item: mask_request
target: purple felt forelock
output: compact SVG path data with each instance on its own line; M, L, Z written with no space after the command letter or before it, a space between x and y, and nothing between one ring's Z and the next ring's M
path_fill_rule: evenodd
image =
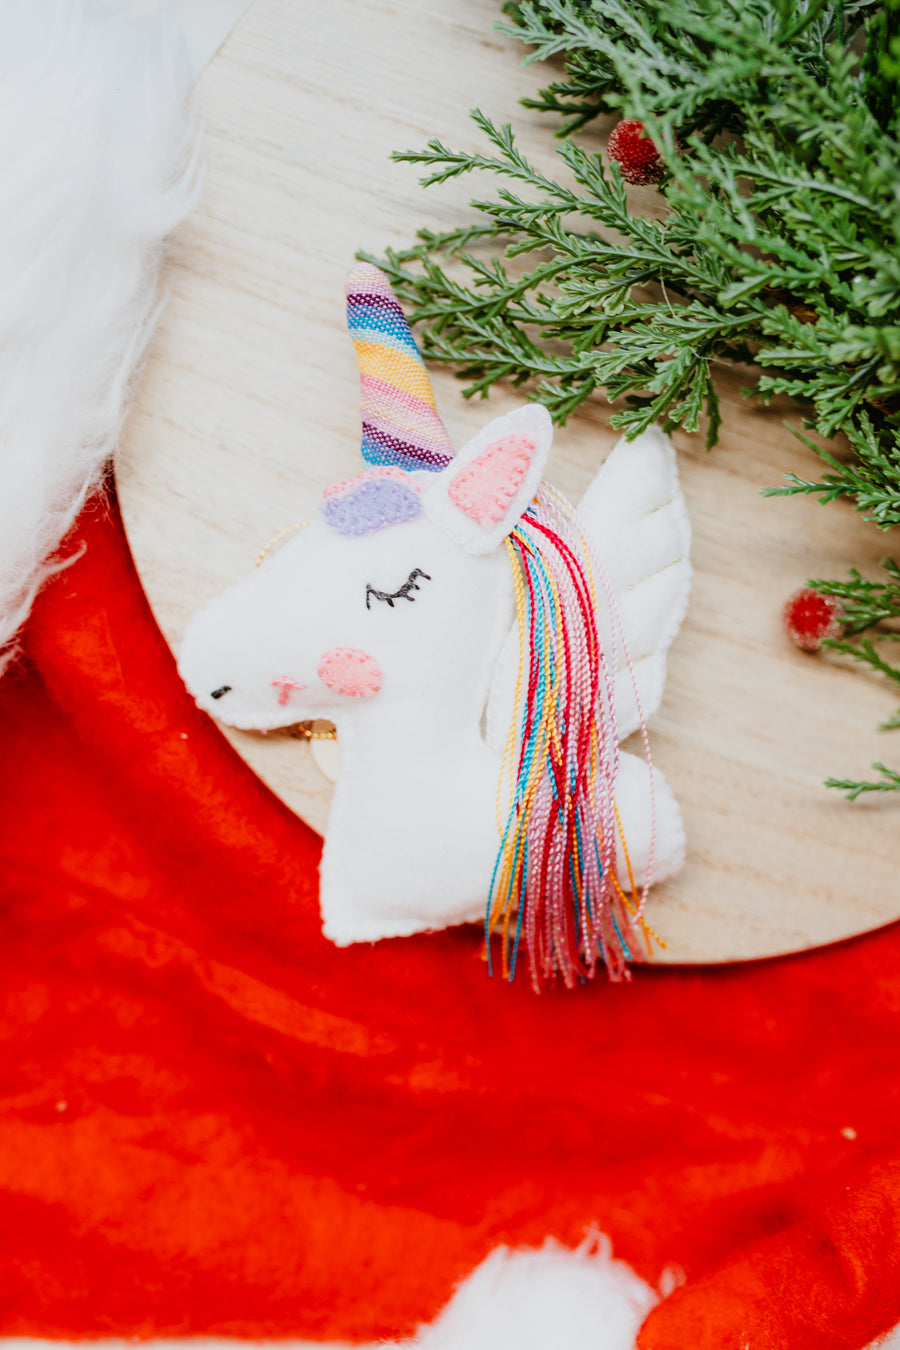
M342 534L360 536L390 525L414 519L420 515L422 508L419 493L411 486L401 481L393 474L385 476L361 476L361 480L347 486L345 491L327 493L320 509L327 524Z

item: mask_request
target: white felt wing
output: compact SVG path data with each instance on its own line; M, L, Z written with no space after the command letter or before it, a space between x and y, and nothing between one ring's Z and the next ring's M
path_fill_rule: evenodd
M690 525L679 481L675 453L670 438L654 426L632 441L621 440L612 451L577 509L596 555L606 571L618 611L619 625L613 615L607 631L614 634L610 646L615 672L615 712L622 740L638 728L640 721L635 685L644 719L658 710L664 689L667 651L686 613L692 573L689 560ZM597 577L597 589L602 597L603 582ZM632 662L629 669L622 635Z
M656 884L677 873L683 865L685 856L685 833L679 806L662 772L655 766L651 768L644 759L622 751L620 755L615 791L616 806L622 833L617 839L617 876L623 881L632 875L639 890L648 879ZM627 842L628 852L627 860L622 844L622 835Z
M690 589L690 526L679 482L674 449L669 438L655 426L632 441L620 440L608 457L578 508L587 535L607 575L619 621L606 602L602 577L596 578L600 635L612 663L615 685L615 712L622 740L641 725L635 688L645 720L659 708L665 683L667 651L684 618ZM501 751L512 720L518 659L518 635L514 624L496 667L487 709L486 733L489 744ZM624 644L632 661L630 670Z

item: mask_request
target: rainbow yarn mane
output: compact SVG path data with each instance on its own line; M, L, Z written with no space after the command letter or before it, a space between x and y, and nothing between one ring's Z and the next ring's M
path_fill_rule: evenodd
M613 981L629 977L627 962L634 953L636 919L646 941L649 932L642 920L642 905L632 904L616 874L616 834L619 827L614 796L619 754L611 673L598 636L594 571L590 551L570 502L545 482L507 541L514 578L519 644L516 714L505 752L498 802L508 801L505 819L500 815L501 839L486 912L487 956L492 969L491 938L500 935L502 976L513 979L520 952L524 949L534 990L560 976L567 987L593 976L601 960Z

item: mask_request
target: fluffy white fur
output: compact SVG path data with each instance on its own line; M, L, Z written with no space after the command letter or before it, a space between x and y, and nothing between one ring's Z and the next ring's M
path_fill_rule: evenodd
M529 503L546 461L552 431L545 409L530 405L491 422L441 474L417 472L406 479L421 491L424 511L417 517L358 536L338 533L321 519L304 529L257 570L195 615L184 637L178 668L201 708L234 726L265 731L298 720L327 716L337 724L342 757L322 861L320 897L325 934L340 945L436 929L482 918L498 845L496 802L503 747L514 712L517 635L514 621L511 566L503 541ZM617 682L617 717L626 732L640 720L619 624L634 659L644 714L653 713L662 694L666 650L682 619L690 583L689 530L671 443L659 431L615 449L586 497L585 525L609 575L609 604L600 578L598 612L604 648L625 673ZM682 866L685 841L678 807L662 776L637 757L623 753L615 793L636 878L640 884L653 856L652 876L659 880ZM483 528L453 505L452 480L487 446L512 434L532 443L532 461L501 521ZM374 657L382 676L381 689L366 698L335 692L318 675L323 654L347 647ZM412 600L366 604L367 586L394 593L415 570L426 575ZM295 683L284 698L282 676Z
M625 1262L614 1260L607 1240L595 1237L573 1251L548 1238L541 1250L498 1248L464 1281L436 1321L420 1330L412 1345L423 1350L543 1350L633 1350L639 1327L659 1297Z
M177 22L183 37L190 65L192 82L196 80L222 44L234 26L250 6L253 0L97 0L108 8L143 14L155 10L166 10Z
M118 437L135 368L155 317L162 239L189 209L193 194L192 139L186 105L191 74L182 48L164 16L118 11L96 0L4 0L0 8L0 181L4 197L0 238L0 672L9 663L15 636L48 572L62 561L56 551L85 499L100 480Z

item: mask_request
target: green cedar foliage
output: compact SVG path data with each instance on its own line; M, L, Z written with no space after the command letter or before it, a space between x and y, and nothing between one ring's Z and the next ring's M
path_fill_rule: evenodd
M473 201L472 223L443 234L423 230L415 247L377 259L422 325L425 357L455 366L471 394L485 394L497 380L526 383L560 423L596 390L626 403L611 422L633 436L655 421L695 432L704 422L708 446L716 442L721 417L712 371L717 361L752 363L757 372L752 391L762 400L785 394L804 406L804 426L827 441L842 432L851 453L840 455L804 436L826 466L817 481L792 476L772 494L811 494L826 502L845 497L882 530L900 523L900 0L525 0L507 5L502 31L530 47L527 61L564 55L565 73L526 105L560 115L559 179L539 173L517 146L511 129L472 113L486 140L483 154L459 154L436 140L394 158L426 166L425 186L478 170L488 173L489 193ZM619 170L571 138L593 118L609 112L641 120L664 160L662 220L631 206ZM900 670L880 654L900 614L900 571L889 561L883 581L816 582L819 589L841 597L852 619L839 648L900 685ZM878 785L828 780L849 794L900 789L899 777L887 770Z

